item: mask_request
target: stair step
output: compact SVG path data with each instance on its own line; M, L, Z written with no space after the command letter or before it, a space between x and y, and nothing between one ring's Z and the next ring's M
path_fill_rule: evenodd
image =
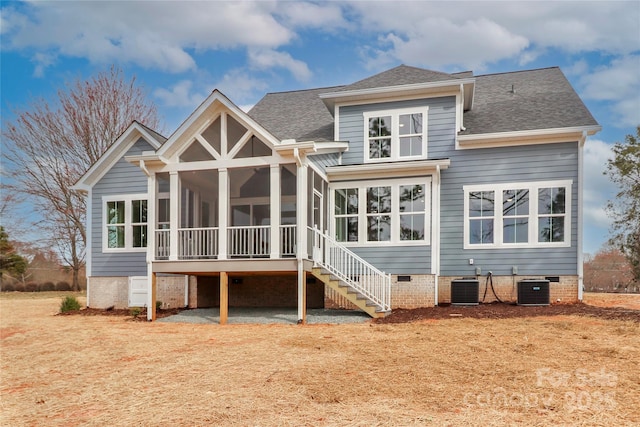
M333 289L363 311L375 318L384 317L389 314L390 311L382 309L379 305L372 302L364 295L356 289L350 284L345 282L325 267L321 266L314 266L312 273L326 285Z

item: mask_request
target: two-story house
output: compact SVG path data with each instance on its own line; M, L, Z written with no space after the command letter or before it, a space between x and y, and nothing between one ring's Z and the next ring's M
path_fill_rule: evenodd
M549 278L551 300L576 301L582 298L582 235L583 149L586 139L601 129L558 67L478 76L469 73L447 74L402 65L350 85L268 94L246 114L216 89L168 139L139 123L133 123L74 186L87 196L87 249L88 305L92 307L146 305L150 320L155 316L156 301L165 306L219 306L223 323L231 306L297 307L299 319L304 320L307 307L356 306L377 317L394 308L428 306L449 302L452 279L491 274L496 297L513 302L516 281L525 278Z

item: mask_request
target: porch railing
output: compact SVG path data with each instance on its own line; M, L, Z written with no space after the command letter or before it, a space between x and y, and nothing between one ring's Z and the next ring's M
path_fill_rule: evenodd
M228 253L230 257L268 257L270 254L270 225L264 226L238 226L228 227Z
M326 234L317 229L309 228L313 237L312 241L313 249L313 260L333 275L337 277L384 311L391 311L391 276L381 271Z
M207 259L216 258L218 254L218 228L182 228L178 230L178 258L182 260L189 259Z
M282 257L288 257L295 256L297 247L296 244L296 225L280 225L280 249Z
M228 228L228 255L235 257L270 257L270 226L239 226ZM219 251L219 228L180 228L178 232L178 259L182 260L195 259L214 259L218 257ZM280 234L280 257L295 257L297 248L296 224L279 226ZM170 255L170 230L164 229L155 231L155 260L168 260Z

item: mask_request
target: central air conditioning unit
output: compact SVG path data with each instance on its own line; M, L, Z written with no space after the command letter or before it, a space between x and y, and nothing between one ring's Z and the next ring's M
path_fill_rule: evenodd
M550 305L549 286L549 280L529 279L531 280L523 280L518 282L517 293L517 304L527 306L546 306Z
M451 305L479 305L479 281L476 279L457 279L451 281Z

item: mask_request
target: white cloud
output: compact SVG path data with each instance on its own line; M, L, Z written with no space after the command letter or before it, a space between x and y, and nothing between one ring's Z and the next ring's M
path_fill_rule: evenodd
M3 8L3 25L10 17L11 25L3 29L3 48L14 49L31 49L41 53L55 53L71 57L85 58L94 63L129 62L145 67L171 72L181 72L196 68L196 64L190 52L250 46L269 48L277 47L289 42L296 35L275 20L272 14L275 9L273 3L259 2L47 2L31 3L19 9L7 7Z
M387 38L394 48L381 54L391 54L403 62L419 65L441 68L455 64L474 69L483 68L486 63L517 55L529 45L526 38L513 34L503 27L487 19L470 20L458 24L444 18L427 18L417 26L407 33L406 37L399 36L394 33L389 34ZM433 34L446 34L446 38L433 37ZM446 39L446 49L443 46Z
M43 53L38 52L32 57L32 62L36 64L34 69L33 76L39 78L44 76L44 72L46 68L52 65L56 62L57 57L53 54Z
M207 94L198 92L193 89L193 82L188 80L182 80L177 83L168 89L164 88L158 88L152 94L161 101L166 107L187 107L194 108L202 102L206 98Z
M307 65L302 61L297 60L291 57L290 53L276 51L269 49L250 49L248 53L249 63L253 68L261 70L276 68L282 68L286 69L299 81L307 81L311 78L312 74Z
M600 101L610 101L614 103L612 109L617 119L617 124L621 126L637 126L640 122L640 55L629 55L612 61L609 66L603 67L583 76L579 81L582 88L581 94L584 98Z
M277 13L287 25L292 28L298 28L307 30L313 28L332 31L342 29L354 29L354 24L347 21L343 15L343 10L340 4L333 2L317 3L284 1L278 4L279 8Z
M568 75L578 75L576 76L582 75L587 73L589 68L589 65L587 61L583 59L579 59L581 60L576 61L572 66L564 68L564 72Z
M214 86L232 100L242 101L249 100L255 100L255 95L258 91L261 94L268 89L268 84L263 80L253 77L243 69L233 69L226 73L220 81Z
M362 32L386 35L372 60L379 61L379 56L391 56L404 62L432 67L440 67L444 65L471 66L493 62L520 55L520 64L526 64L548 48L555 48L567 53L596 52L604 51L617 55L629 54L638 50L638 18L640 14L640 3L636 1L618 2L489 2L384 2L348 2L348 12L357 17ZM392 47L384 46L390 37L393 41Z

